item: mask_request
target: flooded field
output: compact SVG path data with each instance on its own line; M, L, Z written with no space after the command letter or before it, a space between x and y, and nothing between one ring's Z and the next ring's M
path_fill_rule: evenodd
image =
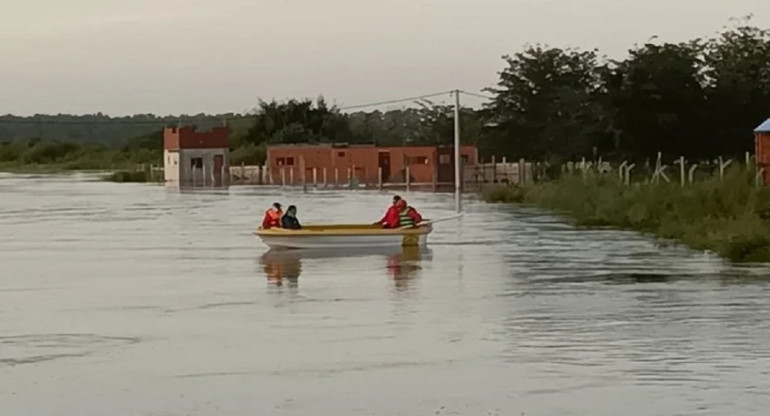
M50 177L0 175L0 415L108 415L112 416L229 415L767 415L770 399L770 271L760 268L733 268L711 256L677 247L660 247L646 237L619 231L577 231L558 218L529 209L466 201L464 219L437 224L427 251L270 253L251 232L272 201L298 205L300 221L373 222L383 214L391 196L374 192L293 191L240 186L217 192L181 192L157 186L104 183L83 175ZM450 216L454 207L451 195L424 194L403 195L427 217Z

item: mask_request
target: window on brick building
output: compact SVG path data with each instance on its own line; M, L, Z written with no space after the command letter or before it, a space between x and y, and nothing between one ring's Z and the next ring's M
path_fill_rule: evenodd
M292 157L280 157L276 159L277 165L278 166L293 166L294 164L294 158Z
M411 157L407 157L407 164L411 165L420 164L428 164L428 158L424 156L415 156Z
M345 153L344 151L340 151L339 153L338 151L338 157L345 157Z
M451 162L451 156L448 154L443 154L439 156L439 163L442 164L450 164Z

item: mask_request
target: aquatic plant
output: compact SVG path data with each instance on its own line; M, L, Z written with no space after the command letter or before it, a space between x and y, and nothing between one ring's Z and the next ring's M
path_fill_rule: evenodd
M738 262L770 262L770 188L755 187L753 172L739 165L729 169L721 181L717 175L682 187L678 184L664 182L656 184L636 183L626 186L612 175L567 175L552 182L493 188L484 193L485 201L529 204L548 209L573 219L576 225L590 227L607 226L640 231L662 238L676 240L698 250L711 250L730 260Z

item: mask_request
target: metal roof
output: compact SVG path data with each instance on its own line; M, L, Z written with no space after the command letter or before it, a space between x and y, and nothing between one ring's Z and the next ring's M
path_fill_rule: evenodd
M770 133L770 118L769 118L765 121L754 130L755 133Z

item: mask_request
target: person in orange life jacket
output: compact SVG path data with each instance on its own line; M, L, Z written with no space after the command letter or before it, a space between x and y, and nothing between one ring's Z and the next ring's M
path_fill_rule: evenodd
M386 212L382 219L374 223L374 225L379 225L385 228L394 228L398 227L398 213L397 202L401 201L401 197L396 194L393 198L392 205L388 207Z
M261 228L266 229L281 226L281 217L283 216L282 205L276 202L267 210L265 212L263 219Z
M405 200L401 198L396 205L398 212L398 223L397 227L413 226L417 226L422 220L422 216L413 207L409 206Z

